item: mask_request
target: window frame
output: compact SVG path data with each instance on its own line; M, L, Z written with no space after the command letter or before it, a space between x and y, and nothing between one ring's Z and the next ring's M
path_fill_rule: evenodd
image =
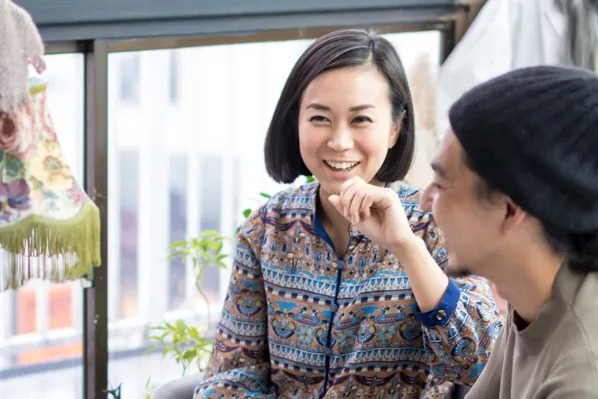
M105 40L146 37L246 34L257 32L366 24L371 25L438 21L454 18L455 14L466 12L470 8L467 2L452 0L372 0L365 2L358 0L304 0L300 2L282 2L274 0L254 0L250 2L240 2L233 0L190 2L186 0L172 0L168 2L157 2L153 0L107 0L100 2L89 0L67 0L42 2L38 0L17 0L33 16L45 39L51 41L92 40L101 38Z

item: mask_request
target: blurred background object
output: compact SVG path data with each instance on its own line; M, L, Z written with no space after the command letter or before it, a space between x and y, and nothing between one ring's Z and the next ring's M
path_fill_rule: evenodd
M450 106L460 95L477 84L503 73L516 68L543 64L575 66L595 70L598 64L598 0L489 0L484 4L478 15L439 71L438 86L436 135L440 138L448 127L447 113Z

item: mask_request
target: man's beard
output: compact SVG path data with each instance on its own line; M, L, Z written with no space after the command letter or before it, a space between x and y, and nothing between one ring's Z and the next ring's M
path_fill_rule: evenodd
M471 273L467 267L463 266L451 267L449 263L449 265L446 271L447 276L451 278L462 278L471 276L474 273Z

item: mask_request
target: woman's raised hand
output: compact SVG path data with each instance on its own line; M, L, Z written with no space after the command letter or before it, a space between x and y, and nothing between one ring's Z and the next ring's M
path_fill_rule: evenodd
M329 200L338 211L372 241L387 249L401 247L415 237L411 229L402 205L398 196L392 189L377 186L367 183L359 177L353 177L342 184L339 195L330 195Z

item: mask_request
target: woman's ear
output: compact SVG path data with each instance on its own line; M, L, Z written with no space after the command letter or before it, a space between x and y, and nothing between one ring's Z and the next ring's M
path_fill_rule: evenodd
M392 125L391 129L392 129L390 134L389 136L388 149L389 149L393 148L397 141L400 133L400 131L402 124L402 119L397 119Z

